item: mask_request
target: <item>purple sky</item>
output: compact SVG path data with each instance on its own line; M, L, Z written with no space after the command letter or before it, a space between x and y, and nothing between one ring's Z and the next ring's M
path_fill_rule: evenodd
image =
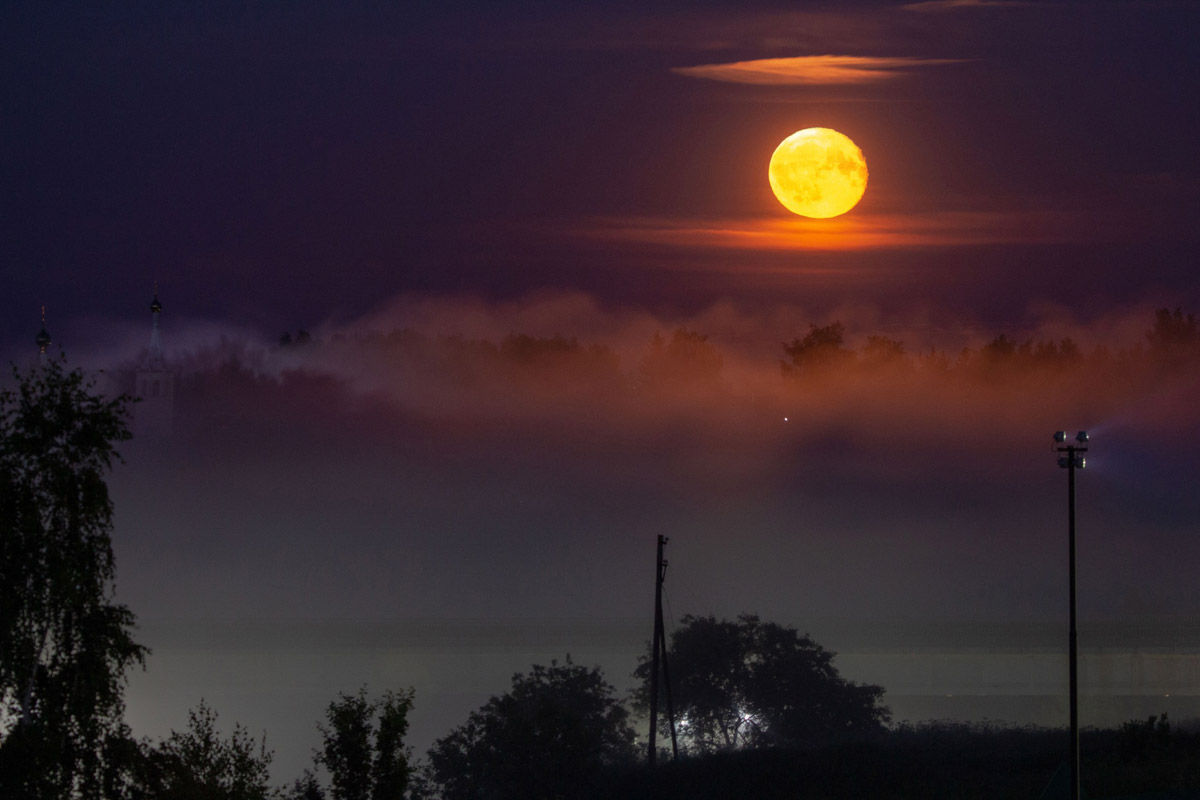
M269 334L368 314L398 295L411 293L509 299L546 289L588 292L604 304L661 311L696 311L725 300L760 308L787 300L827 311L849 300L901 315L917 303L998 327L1027 321L1030 305L1051 299L1088 318L1131 301L1195 307L1198 203L1196 9L1188 3L936 3L675 6L520 4L357 4L353 12L309 2L269 11L238 3L178 3L103 10L6 3L2 45L3 341L26 342L43 303L62 344L80 318L137 318L156 279L178 317L223 320ZM770 152L791 131L814 124L843 130L863 148L871 171L870 189L853 215L824 225L794 218L772 198L765 176ZM788 59L769 79L753 66L765 59Z

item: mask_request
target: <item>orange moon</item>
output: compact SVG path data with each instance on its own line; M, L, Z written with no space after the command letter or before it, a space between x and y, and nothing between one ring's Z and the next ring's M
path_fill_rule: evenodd
M845 214L859 202L865 191L868 179L867 165L861 149L848 137L834 129L815 127L797 131L782 141L772 155L768 169L770 185L776 197L790 212L810 218L828 218Z

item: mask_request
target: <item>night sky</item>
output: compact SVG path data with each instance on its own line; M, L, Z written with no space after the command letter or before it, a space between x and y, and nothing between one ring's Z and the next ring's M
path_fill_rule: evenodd
M428 294L511 300L544 290L582 291L613 307L690 313L727 300L754 310L789 301L818 314L851 299L903 319L915 307L996 326L1029 323L1031 304L1053 301L1085 319L1130 302L1200 306L1191 271L1196 252L1198 75L1192 4L962 2L902 4L680 4L677 8L595 3L568 12L555 4L289 4L287 11L246 3L133 4L110 9L6 3L2 41L4 340L25 342L43 303L64 345L86 337L79 319L136 317L156 279L178 318L226 321L266 332L359 318L401 295ZM867 154L871 188L857 210L825 238L777 205L764 178L773 146L794 130L814 125L845 131ZM765 59L795 59L772 80L755 74L716 67ZM845 58L839 71L822 69L821 55Z
M1064 476L1055 466L1051 432L1090 428L1094 447L1081 480L1080 613L1091 619L1167 620L1200 613L1196 377L1127 367L952 386L903 374L781 391L781 344L837 319L854 349L874 334L902 341L909 354L977 348L1002 333L1013 341L1074 339L1085 352L1143 345L1157 307L1200 312L1200 43L1200 7L1186 2L1063 3L938 0L914 3L747 4L349 3L4 4L0 20L0 351L27 364L44 304L48 331L73 363L118 373L146 348L155 282L163 304L163 348L179 372L175 434L165 443L132 442L113 478L119 598L144 619L625 619L647 614L654 536L672 536L672 604L677 613L754 613L806 627L806 620L1057 619L1065 609ZM534 376L501 365L463 380L454 360L413 363L370 338L398 330L497 343L510 334L572 338L609 348L630 381L653 336L682 326L705 335L723 357L720 386L637 398L613 389L611 370ZM783 137L812 125L840 129L863 149L871 174L864 200L846 216L817 222L790 215L770 194L766 163ZM305 328L318 342L308 349L278 348L279 334Z

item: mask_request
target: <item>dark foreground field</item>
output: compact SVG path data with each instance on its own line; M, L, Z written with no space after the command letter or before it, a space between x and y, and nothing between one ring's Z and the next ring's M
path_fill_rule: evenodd
M878 742L849 744L808 751L760 750L729 753L662 763L654 774L645 769L615 774L589 792L589 796L642 800L701 800L705 798L741 798L802 800L824 798L1040 798L1065 758L1068 736L1062 730L994 728L949 723L894 730ZM1095 798L1149 798L1177 800L1200 797L1200 731L1169 728L1158 720L1124 724L1119 730L1085 731L1081 741L1084 796Z

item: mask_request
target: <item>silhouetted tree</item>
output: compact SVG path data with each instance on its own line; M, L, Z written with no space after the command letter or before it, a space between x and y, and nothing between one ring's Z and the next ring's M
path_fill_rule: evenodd
M410 755L403 742L409 727L408 716L413 706L414 691L410 689L406 692L386 692L384 696L376 705L378 717L375 745L375 757L372 766L372 800L400 800L405 794L411 774Z
M501 341L499 348L500 355L511 365L518 367L520 375L536 375L544 378L555 379L575 384L616 386L618 382L620 362L619 356L609 347L595 343L584 345L572 337L568 339L558 336L542 338L521 334L511 334Z
M296 779L292 784L281 792L281 797L285 800L325 800L326 795L316 775L310 769L305 769L300 778Z
M908 362L903 343L885 336L869 335L861 353L863 365L874 368L896 366Z
M526 334L510 334L501 341L499 348L500 353L511 361L524 364L553 362L578 355L583 349L574 337L568 339L557 335L549 338L532 337Z
M790 627L761 622L756 615L742 614L735 621L686 615L672 635L668 651L678 732L687 750L702 753L745 747L782 746L811 746L877 735L891 714L880 702L884 691L880 686L854 684L842 678L831 662L835 655ZM649 708L650 659L644 656L634 674L642 683L635 692L635 707L644 714Z
M789 344L782 344L789 361L781 362L783 373L790 376L821 369L844 365L854 358L854 352L843 347L844 339L844 326L839 320L828 325L819 327L810 323L809 332L801 339L795 339Z
M1167 714L1164 713L1157 717L1151 715L1145 720L1131 720L1124 723L1119 728L1120 746L1123 756L1145 759L1153 755L1163 753L1170 749L1171 741L1171 728Z
M223 738L216 726L217 714L202 700L197 707L189 711L188 729L183 732L173 731L148 757L152 765L146 772L150 777L142 788L146 796L160 800L207 800L212 797L227 800L266 800L271 794L268 784L269 768L273 755L266 747L265 737L257 741L238 723L228 738Z
M128 439L129 397L108 399L95 392L80 370L68 371L58 359L23 374L15 370L16 389L0 392L0 796L11 798L35 797L100 796L114 742L128 736L121 722L126 669L143 662L147 649L133 642L134 616L127 607L113 602L115 568L110 536L113 509L104 477L119 456L113 444Z
M405 795L411 771L409 753L403 741L408 729L408 715L413 706L414 691L386 692L379 701L368 701L365 688L355 695L341 694L326 709L326 725L318 725L323 737L323 747L317 754L317 762L328 770L331 780L331 795L336 800L397 800ZM320 790L311 774L309 784L303 788L309 792Z
M1185 314L1177 307L1173 313L1166 308L1160 308L1155 313L1154 325L1145 335L1152 354L1161 359L1179 360L1193 356L1200 347L1200 329L1193 314Z
M444 800L476 800L480 798L539 800L570 797L579 793L603 768L632 759L634 734L625 708L613 697L614 688L605 681L599 668L588 669L574 664L568 657L564 665L552 661L549 667L535 665L529 673L514 675L510 692L492 699L470 716L467 722L435 742L428 755L432 780Z
M944 351L940 351L931 346L927 352L920 353L917 357L917 362L920 369L927 374L944 376L949 373L951 366L950 358Z
M1070 337L1061 339L1058 343L1051 341L1039 341L1034 343L1031 356L1034 363L1040 366L1049 366L1057 369L1062 367L1077 365L1083 361L1083 354L1079 347Z
M639 366L639 375L642 385L654 388L668 386L693 389L699 387L715 388L719 383L724 359L709 341L707 336L681 327L674 331L668 341L656 332Z
M980 357L990 364L997 364L1013 357L1017 351L1017 344L1002 334L980 348Z

